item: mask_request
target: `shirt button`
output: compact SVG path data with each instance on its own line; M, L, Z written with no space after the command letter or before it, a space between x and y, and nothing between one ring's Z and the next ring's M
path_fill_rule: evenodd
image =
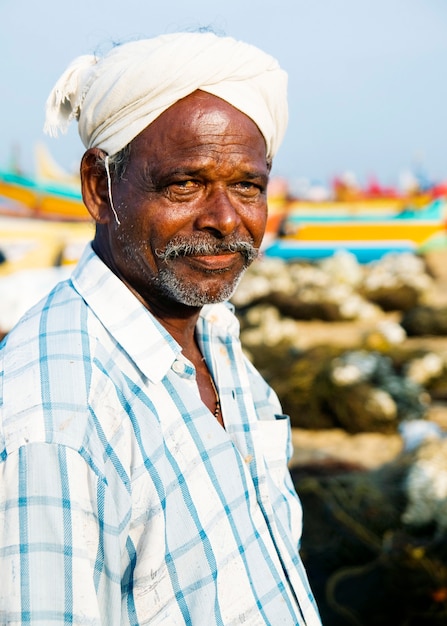
M177 373L182 373L184 370L183 364L179 361L174 361L174 362L172 366L173 371Z

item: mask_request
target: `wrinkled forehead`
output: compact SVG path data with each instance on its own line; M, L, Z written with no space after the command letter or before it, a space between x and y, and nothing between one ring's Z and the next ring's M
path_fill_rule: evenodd
M265 138L255 123L250 117L222 99L202 91L197 90L172 105L144 129L130 144L135 158L142 157L170 161L179 158L192 160L195 155L203 159L207 154L209 159L216 161L232 158L236 162L240 159L257 164L258 168L264 169L267 163Z
M192 129L204 132L209 128L211 133L218 127L220 134L234 134L238 132L245 133L250 130L253 135L261 138L266 146L265 138L255 121L246 114L231 104L219 97L201 90L197 90L180 99L163 112L150 124L146 128L156 128L175 129L184 133Z

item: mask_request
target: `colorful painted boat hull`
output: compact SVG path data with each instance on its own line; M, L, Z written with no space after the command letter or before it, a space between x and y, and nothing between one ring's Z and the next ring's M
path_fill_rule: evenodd
M290 262L303 260L312 261L316 261L333 256L337 251L344 250L354 255L357 259L359 263L368 263L379 259L391 252L402 253L406 252L417 253L417 247L410 241L372 241L368 242L362 241L350 241L324 242L320 241L306 242L301 242L284 239L278 239L266 247L263 251L264 256L268 257L281 258L286 261Z
M15 174L0 172L0 195L10 199L20 204L27 216L31 217L35 216L44 219L58 220L89 221L91 217L83 203L79 188L70 188L58 185L40 185L30 179Z
M31 218L0 216L0 251L6 260L0 264L0 277L25 269L37 269L65 265L71 265L77 262L88 242L92 240L94 235L94 226L92 222L49 221Z
M380 258L386 253L408 251L416 252L426 246L428 242L446 231L446 202L440 199L431 203L423 209L403 211L387 217L375 214L360 214L354 218L351 214L340 214L336 216L321 212L305 214L290 213L281 227L282 235L266 245L264 251L267 256L277 256L288 260L301 259L317 259L330 256L338 250L344 249L355 255L360 262L367 262Z

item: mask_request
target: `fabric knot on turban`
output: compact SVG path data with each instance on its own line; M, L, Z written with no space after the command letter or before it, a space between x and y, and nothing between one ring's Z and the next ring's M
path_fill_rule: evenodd
M111 156L117 153L174 103L197 90L203 90L224 100L245 114L255 122L265 139L268 157L274 157L283 138L288 121L287 98L287 74L279 66L275 59L252 45L227 37L220 37L212 33L174 33L118 45L102 58L91 55L81 56L74 60L56 83L47 101L44 131L56 137L58 131L65 132L70 122L76 118L80 136L86 148L99 147Z

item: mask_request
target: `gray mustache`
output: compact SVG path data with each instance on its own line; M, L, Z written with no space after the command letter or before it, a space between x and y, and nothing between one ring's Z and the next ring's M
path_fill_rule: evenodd
M191 238L173 238L164 249L155 251L157 257L164 261L168 261L180 257L188 256L213 255L219 255L227 252L232 253L241 253L245 259L245 263L250 263L256 259L258 255L258 250L253 246L251 242L243 240L229 240L225 241L197 239Z

